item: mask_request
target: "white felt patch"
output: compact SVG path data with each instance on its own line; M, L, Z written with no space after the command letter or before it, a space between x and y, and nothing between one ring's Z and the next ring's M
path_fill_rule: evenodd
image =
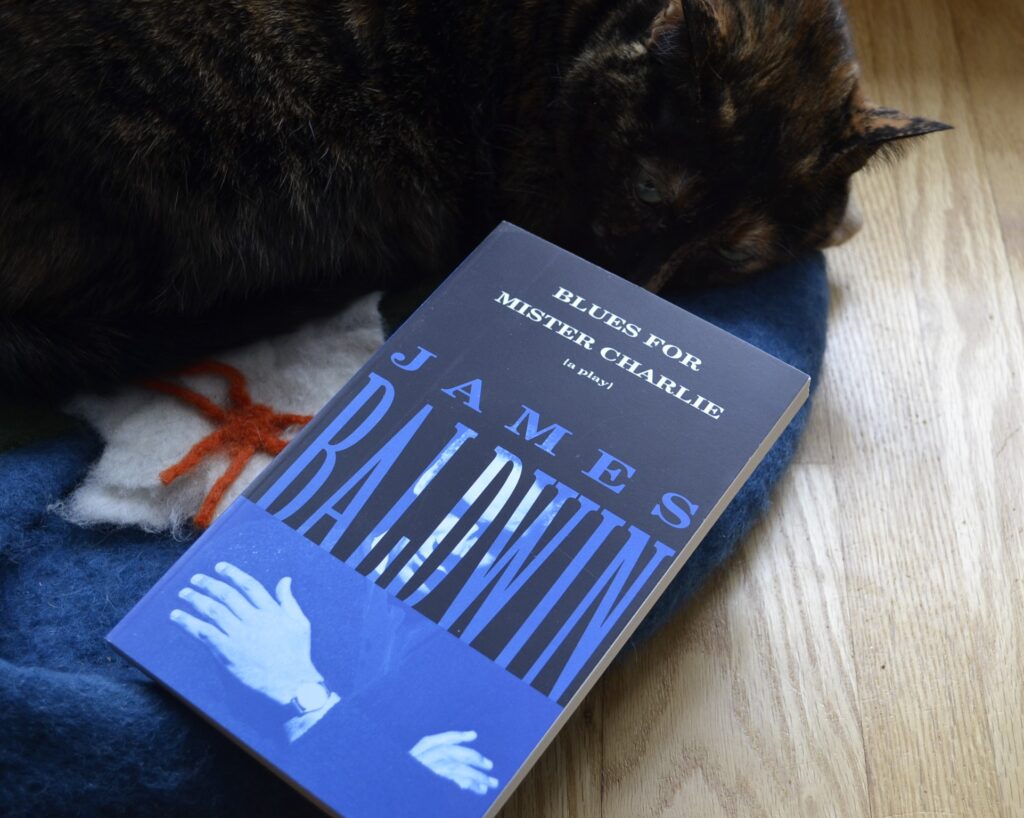
M107 524L134 525L150 531L171 531L180 537L217 479L222 475L230 462L226 453L216 452L167 486L159 479L160 472L181 460L192 447L217 427L195 408L174 397L133 385L109 396L83 395L74 398L67 410L87 420L106 441L104 452L79 486L54 508L71 522L81 525ZM279 336L212 357L243 372L253 401L271 406L276 412L313 415L365 362L384 341L378 293L364 297L329 319L313 322L288 335ZM220 405L227 406L227 387L222 377L206 374L161 379L181 383ZM257 451L217 506L219 515L269 463L272 456ZM297 426L284 437L295 434Z

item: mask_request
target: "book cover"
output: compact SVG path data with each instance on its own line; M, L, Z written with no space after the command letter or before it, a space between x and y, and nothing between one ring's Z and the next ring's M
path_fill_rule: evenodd
M665 301L510 224L502 224L474 251L111 632L114 647L332 814L353 818L467 818L493 815L579 702L807 397L808 376Z

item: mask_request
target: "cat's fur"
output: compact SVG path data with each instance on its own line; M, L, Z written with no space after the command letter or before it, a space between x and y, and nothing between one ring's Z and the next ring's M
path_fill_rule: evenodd
M94 0L3 0L0 20L0 392L54 392L111 379L281 325L358 291L438 277L504 217L653 288L675 275L691 281L751 271L786 256L825 244L845 212L849 178L884 142L945 127L872 106L862 98L842 8L836 0Z

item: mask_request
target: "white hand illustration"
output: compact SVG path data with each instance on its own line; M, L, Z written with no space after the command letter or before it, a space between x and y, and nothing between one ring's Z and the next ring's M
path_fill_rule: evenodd
M329 691L311 658L311 625L292 593L290 576L279 580L273 597L257 579L228 562L218 562L214 570L223 580L200 573L191 577L191 585L180 590L178 596L189 604L196 614L175 608L169 619L207 647L241 683L280 704L295 703L301 712L285 723L285 733L291 742L303 735L340 701L338 695ZM483 772L493 769L493 763L476 750L462 745L477 739L476 731L450 731L421 738L409 754L433 773L475 793L483 795L500 784L497 779ZM306 698L315 702L313 711L302 709Z
M473 731L449 731L444 733L423 737L409 752L415 759L436 774L453 782L463 789L482 795L499 786L499 780L482 772L493 769L493 762L474 749L462 745L463 742L470 742L477 739L477 733Z
M324 679L311 660L311 626L291 592L291 577L284 577L277 584L274 597L254 578L235 566L222 561L214 567L223 580L199 573L191 578L191 586L182 589L178 594L199 616L177 609L171 611L170 618L186 632L208 646L212 652L239 681L282 705L290 704L304 685L323 683Z

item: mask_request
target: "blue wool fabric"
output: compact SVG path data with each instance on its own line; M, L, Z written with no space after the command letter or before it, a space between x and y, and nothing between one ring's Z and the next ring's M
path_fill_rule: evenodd
M320 814L291 789L110 650L103 637L190 543L133 529L82 529L69 524L46 509L73 487L100 452L100 444L91 432L81 429L70 434L0 454L0 815L19 816L296 816ZM734 286L672 296L673 301L817 378L825 345L827 287L823 257L814 256ZM770 490L792 457L810 408L803 408L642 625L633 643L654 633L731 553L741 537L767 508Z

